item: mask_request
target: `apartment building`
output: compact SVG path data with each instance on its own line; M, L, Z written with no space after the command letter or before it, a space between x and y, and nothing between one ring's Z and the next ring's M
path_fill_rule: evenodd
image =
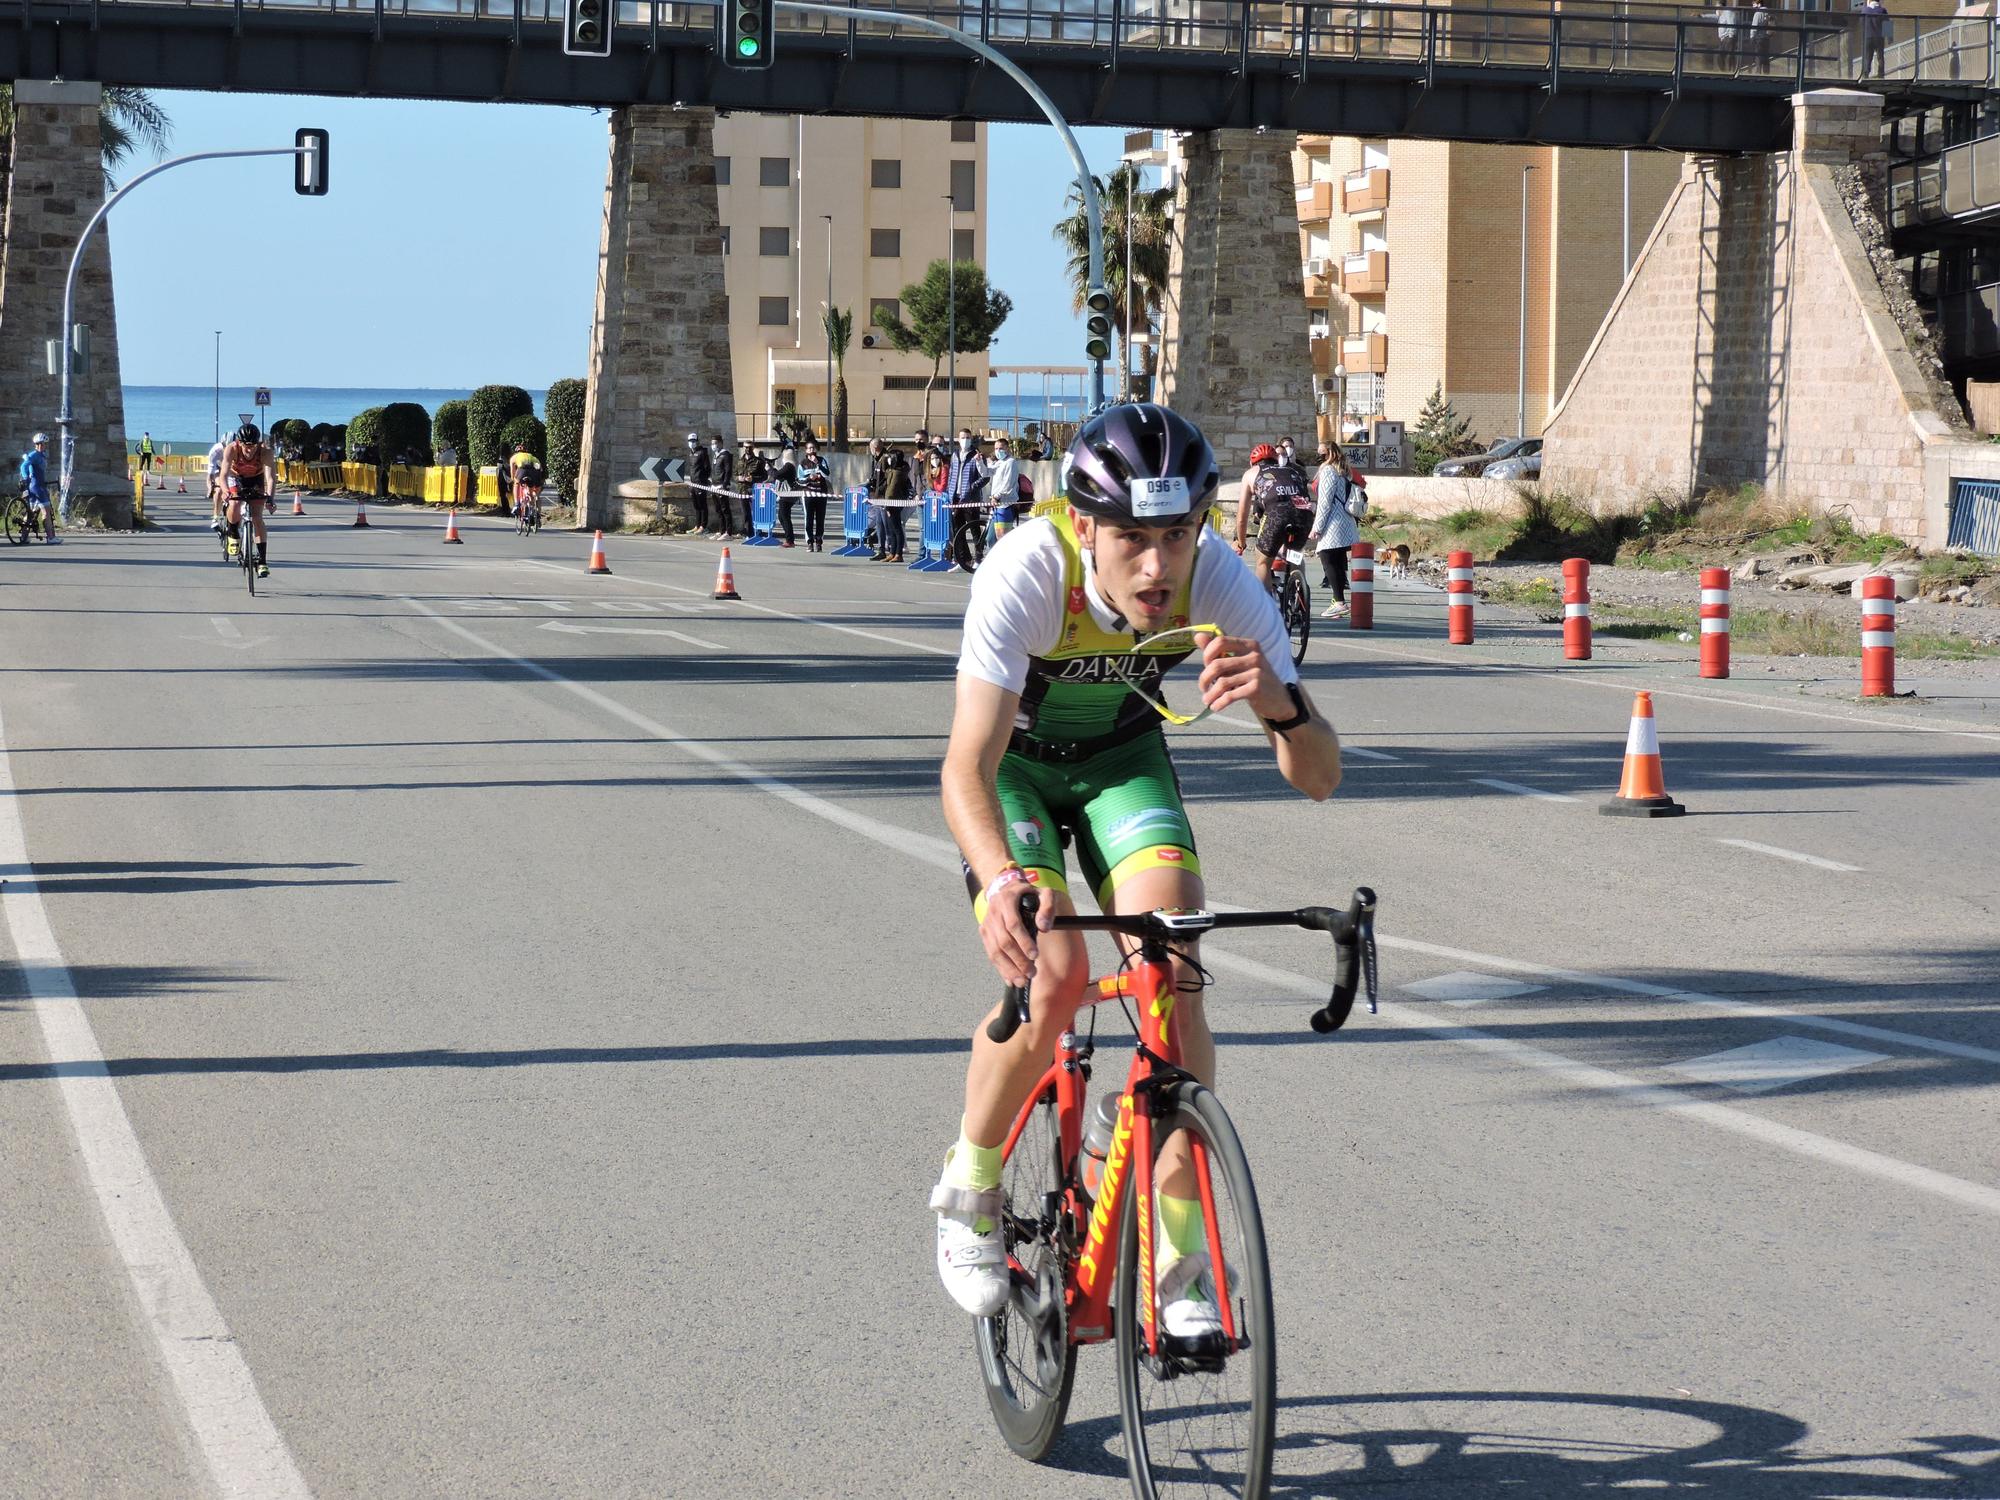
M1344 431L1381 416L1413 425L1426 398L1439 385L1482 440L1514 434L1524 407L1527 433L1536 435L1580 361L1622 284L1626 247L1636 257L1680 171L1679 155L1301 135L1294 161L1305 292L1313 329L1313 366L1328 432L1337 411Z
M732 114L717 117L715 143L737 427L743 435L768 435L773 413L789 407L824 431L829 405L823 314L831 287L832 304L853 313L854 332L845 363L850 431L865 439L874 430L906 436L921 417L932 364L918 354L897 355L873 332L875 308L899 310L902 288L921 280L930 263L947 255L985 265L986 126L972 123ZM984 353L957 357L957 405L961 415L985 410L990 369ZM931 406L932 426L943 426L948 405L947 377L941 368Z

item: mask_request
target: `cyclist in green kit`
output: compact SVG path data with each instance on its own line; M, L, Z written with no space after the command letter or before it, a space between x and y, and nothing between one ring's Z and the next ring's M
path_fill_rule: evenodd
M990 1317L1007 1301L1008 1271L999 1224L1001 1152L1012 1121L1047 1064L1055 1037L1071 1025L1089 971L1080 934L1048 932L1051 918L1072 911L1063 845L1074 842L1081 872L1106 912L1202 906L1200 863L1162 730L1164 673L1198 655L1198 692L1206 712L1243 704L1261 717L1281 775L1315 801L1331 795L1340 780L1340 749L1333 729L1300 688L1278 607L1255 574L1203 520L1221 480L1214 455L1198 427L1158 404L1113 406L1083 426L1063 462L1068 513L1027 522L999 540L975 575L964 625L953 722L941 778L945 816L963 857L984 947L1007 984L1030 984L1030 1020L1002 1045L975 1031L961 1130L930 1203L938 1212L937 1265L948 1292L966 1312ZM1183 1336L1219 1327L1203 1277L1173 1274L1180 1261L1197 1266L1201 1220L1191 1169L1177 1137L1161 1154L1157 1268L1164 1328ZM1193 965L1177 963L1174 1023L1188 1069L1212 1085L1215 1056ZM1039 892L1035 926L1024 923L1018 904L1024 891Z

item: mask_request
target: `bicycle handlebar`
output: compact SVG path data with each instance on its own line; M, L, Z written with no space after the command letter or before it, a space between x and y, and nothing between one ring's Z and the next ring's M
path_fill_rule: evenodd
M1284 911L1214 913L1206 911L1158 911L1126 915L1068 916L1053 918L1053 930L1100 930L1169 943L1198 937L1201 932L1218 929L1281 926L1328 932L1336 948L1336 974L1328 1003L1308 1018L1313 1031L1326 1035L1340 1028L1349 1017L1357 994L1364 985L1371 1015L1379 1011L1377 953L1373 924L1377 898L1372 888L1357 887L1345 911L1319 905ZM1029 1017L1029 994L1026 986L1007 986L1001 1013L987 1024L987 1036L996 1043L1006 1043ZM1032 928L1040 899L1037 892L1019 898L1022 917Z

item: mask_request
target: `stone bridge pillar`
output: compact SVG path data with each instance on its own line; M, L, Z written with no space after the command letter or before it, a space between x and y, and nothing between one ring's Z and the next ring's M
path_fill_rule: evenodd
M689 430L735 442L728 314L714 165L713 111L630 105L613 112L580 476L579 520L585 529L620 526L627 497L650 509L658 488L641 480L640 465L649 454L668 459L683 452Z
M11 164L0 266L0 453L10 489L14 465L36 429L49 431L52 481L59 453L60 376L47 374L46 342L60 336L64 282L77 238L105 197L99 110L102 89L97 84L21 81L14 85ZM107 223L97 231L79 274L75 321L91 326L91 368L71 378L76 449L72 514L118 528L132 525L132 493L126 474L124 419Z
M1201 425L1229 474L1240 472L1253 445L1290 434L1309 455L1316 435L1316 405L1291 163L1294 131L1219 130L1192 135L1183 142L1185 168L1178 194L1161 362L1161 399Z

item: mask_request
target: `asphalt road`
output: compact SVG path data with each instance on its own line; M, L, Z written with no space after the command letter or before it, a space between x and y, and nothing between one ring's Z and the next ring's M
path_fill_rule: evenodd
M273 577L251 601L185 500L155 497L160 534L86 537L0 555L0 1292L0 1490L11 1496L1113 1496L1124 1490L1110 1353L1085 1351L1067 1437L1039 1471L1008 1455L985 1414L967 1324L935 1286L925 1197L955 1127L967 1034L997 988L982 962L935 798L964 583L798 552L736 551L741 605L710 602L715 544L613 537L610 578L584 574L588 541L474 520L450 549L435 515L316 503L274 523ZM1174 736L1214 899L1254 907L1382 892L1384 1009L1328 1041L1307 1031L1329 956L1303 933L1211 944L1223 1096L1246 1138L1268 1218L1279 1320L1281 1495L1563 1498L1624 1489L1783 1499L2000 1496L2000 796L2000 738L1984 717L1907 703L1866 708L1619 653L1566 670L1546 628L1496 623L1473 652L1447 649L1434 599L1385 593L1373 637L1329 629L1306 674L1351 747L1345 785L1325 806L1289 794L1257 733L1212 721ZM1668 784L1692 815L1660 823L1607 819L1634 684L1655 687Z

